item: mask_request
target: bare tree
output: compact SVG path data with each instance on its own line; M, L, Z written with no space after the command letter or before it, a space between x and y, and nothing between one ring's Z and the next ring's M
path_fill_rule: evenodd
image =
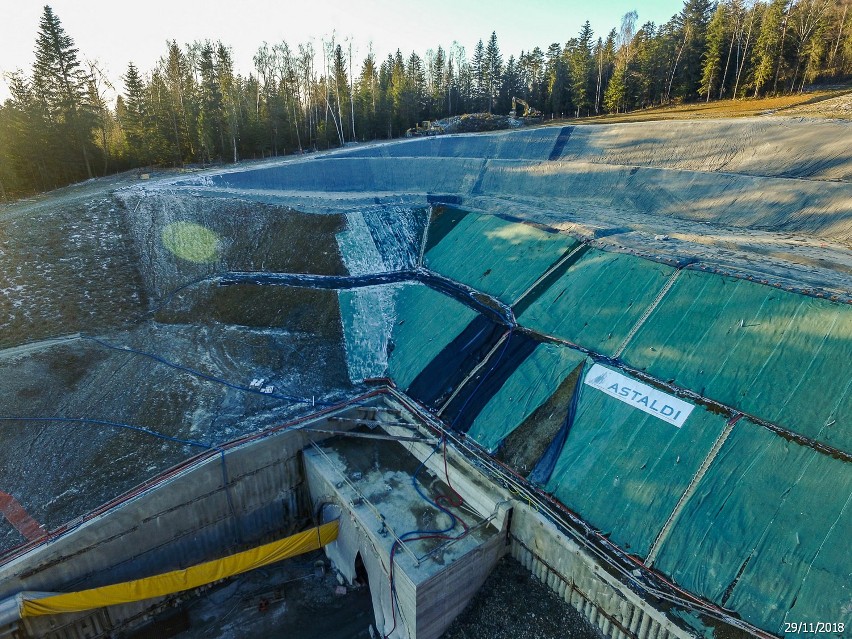
M794 91L799 71L802 65L803 52L810 47L813 36L831 6L831 0L800 0L796 5L796 9L792 16L793 29L797 39L796 65L790 87L790 92ZM801 85L799 91L803 90L806 75L803 71Z
M350 96L350 108L351 124L352 140L356 141L355 122L355 113L354 106L355 102L354 93L353 59L353 47L351 39L347 39L348 41L349 74L350 78L349 84Z
M669 103L674 77L675 77L678 65L683 52L689 39L690 33L690 25L688 22L684 28L684 37L673 65L669 80L665 98L665 102Z
M748 26L748 31L740 59L737 71L734 90L733 93L733 98L736 99L739 85L743 69L747 58L750 41L757 9L757 2L752 3L751 15ZM738 53L739 51L739 43L738 45Z
M603 41L599 36L597 45L598 51L598 67L597 80L595 104L595 112L597 116L600 112L601 94L603 69Z
M730 7L731 15L735 21L734 27L731 33L729 48L723 73L721 79L719 93L719 99L721 100L723 96L725 88L725 84L733 51L735 41L737 41L741 34L743 13L739 0L732 0ZM709 100L709 91L708 98Z
M829 63L836 74L837 72L836 65L837 55L842 39L843 29L845 24L847 12L850 3L847 1L843 3L843 13L840 19L838 32L832 52L829 58Z
M773 83L773 95L777 94L777 86L780 72L780 68L783 60L784 46L789 20L790 12L793 6L793 2L791 1L786 3L782 22L782 32L780 42L778 46L778 54L776 68Z
M88 78L88 101L98 117L98 126L104 157L103 176L107 175L109 167L110 155L109 133L112 125L112 118L107 97L107 90L115 94L115 88L106 75L97 61L86 60L89 71Z

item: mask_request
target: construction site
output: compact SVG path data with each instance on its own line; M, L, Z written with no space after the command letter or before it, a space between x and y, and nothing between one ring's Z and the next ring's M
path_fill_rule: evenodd
M84 183L0 209L0 631L0 637L379 637L391 639L497 636L487 624L503 626L509 636L633 639L852 636L852 124L849 120L766 114L752 117L606 124L536 125L483 133L414 135L409 139L199 171L138 173ZM505 589L505 604L488 607L496 587Z

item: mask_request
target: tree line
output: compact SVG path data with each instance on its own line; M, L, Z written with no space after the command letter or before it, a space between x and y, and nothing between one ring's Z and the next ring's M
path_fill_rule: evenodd
M40 19L35 48L36 58L31 73L17 72L8 76L11 97L0 106L0 200L46 190L76 181L135 167L233 162L326 148L348 142L398 137L417 122L473 112L508 113L514 96L522 98L552 119L624 112L674 102L754 97L799 92L812 83L842 80L852 77L852 0L686 0L681 11L663 25L638 24L635 10L624 15L618 28L596 38L587 20L575 38L504 58L494 32L469 53L455 42L447 51L441 46L424 54L397 52L380 61L372 52L356 62L351 41L328 40L317 44L262 43L253 57L254 69L247 76L235 72L231 49L220 41L203 41L181 46L172 40L151 71L144 72L131 62L122 77L123 87L113 87L97 64L84 60L49 5Z

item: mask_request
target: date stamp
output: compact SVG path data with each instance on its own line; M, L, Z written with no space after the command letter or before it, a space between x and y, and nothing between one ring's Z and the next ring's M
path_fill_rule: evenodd
M784 622L784 634L839 634L844 632L847 625L843 622L807 622L801 621L799 622Z

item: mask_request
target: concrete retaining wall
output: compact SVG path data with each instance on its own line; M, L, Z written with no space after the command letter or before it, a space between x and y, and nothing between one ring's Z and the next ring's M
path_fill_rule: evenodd
M22 590L54 591L89 588L185 567L233 550L242 544L255 542L271 532L289 528L303 513L298 512L306 505L302 475L297 455L306 442L304 434L294 430L228 452L223 466L221 457L215 456L171 479L168 483L90 521L68 534L0 568L0 598ZM227 471L228 483L226 493L223 472Z
M538 578L578 611L610 639L693 639L693 634L675 625L667 617L605 570L582 548L569 538L563 535L548 521L535 511L519 503L515 508L511 533L511 554Z
M424 559L424 571L434 573L423 580L420 569L414 569L404 561L406 550L398 546L393 570L394 590L392 594L389 576L393 539L387 531L379 531L380 525L377 513L363 507L363 503L352 503L341 489L343 482L322 456L305 454L305 466L314 506L328 508L331 503L340 514L340 527L337 540L324 548L327 555L341 575L350 583L355 582L355 559L359 554L367 572L376 625L382 635L386 634L395 639L438 639L479 590L497 562L507 552L505 531L489 534L483 543L472 542L473 548L456 558L451 551L439 561L428 567L432 560Z
M449 565L448 568L417 587L417 639L438 639L478 592L498 561L506 552L505 538L503 534L494 536L484 544Z
M64 534L0 566L0 601L22 591L65 592L91 588L180 569L293 533L312 513L300 453L309 441L326 439L329 435L294 429L278 431L227 450L223 458L217 454L176 474L168 480L111 509ZM81 634L83 627L109 628L152 613L162 604L162 599L111 607L106 611L26 620L30 636L44 637L48 630L66 628L68 632L55 637L102 636ZM337 411L301 426L344 431L353 425L327 419L347 413L361 417L365 408L357 407Z

